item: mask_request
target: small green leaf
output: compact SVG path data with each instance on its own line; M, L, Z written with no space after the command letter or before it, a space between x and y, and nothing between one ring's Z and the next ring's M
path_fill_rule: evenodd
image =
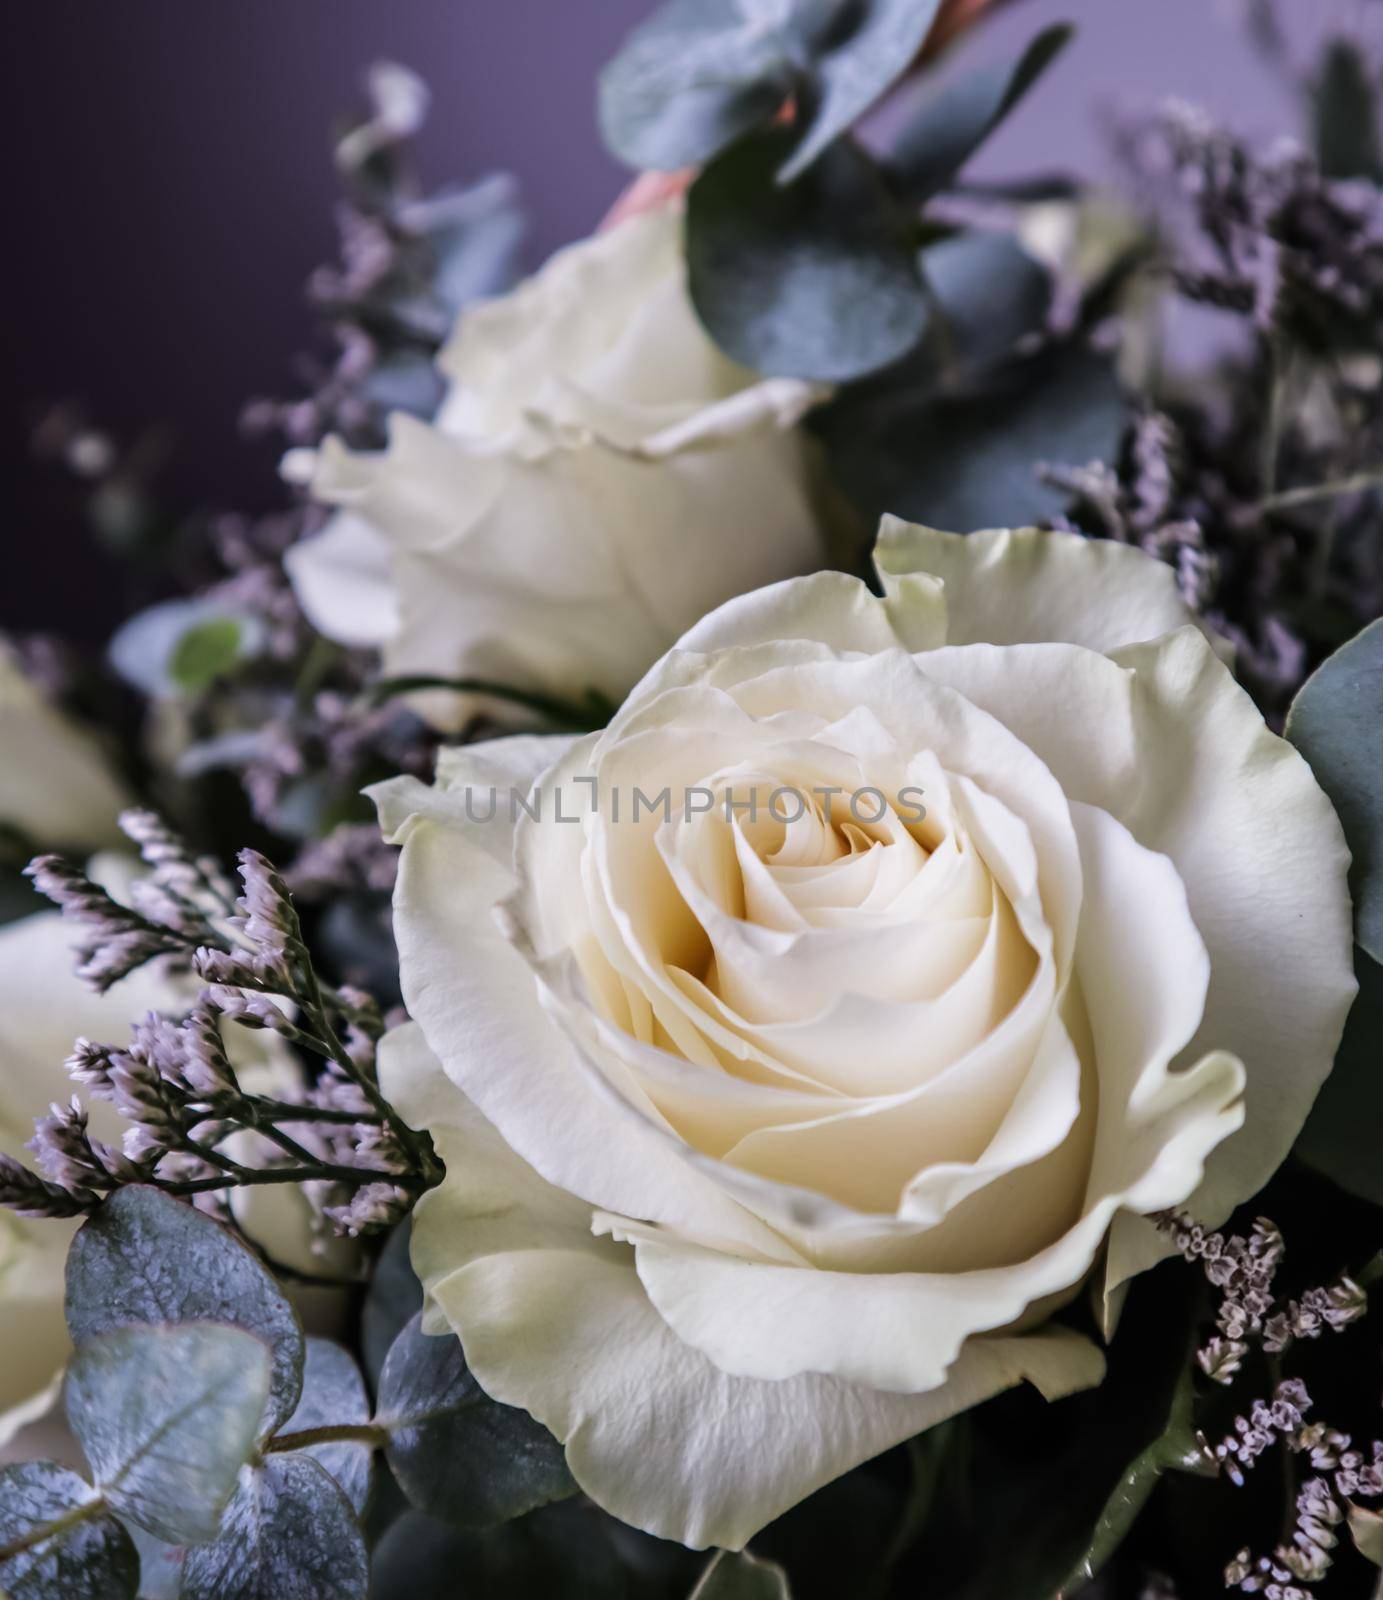
M939 89L926 85L889 155L889 166L908 195L919 201L929 198L947 183L1014 108L1073 37L1074 28L1061 23L1042 30L1012 67L988 67L942 84Z
M115 1511L170 1544L213 1538L241 1467L252 1453L269 1384L269 1353L263 1341L239 1328L214 1323L190 1323L174 1327L130 1327L87 1340L74 1355L65 1381L68 1419L91 1467L96 1487Z
M614 153L635 168L668 169L701 164L743 134L772 118L788 94L793 80L784 40L769 17L737 0L674 0L634 30L599 79L599 120L603 138Z
M1353 858L1349 879L1354 902L1356 940L1377 961L1383 961L1383 621L1372 623L1325 661L1297 694L1287 718L1286 736L1301 752L1338 812Z
M330 1340L310 1336L307 1341L302 1393L297 1409L281 1431L282 1436L328 1427L363 1426L370 1421L371 1409L361 1373L350 1353ZM314 1458L341 1488L358 1516L363 1515L369 1497L374 1451L367 1441L335 1440L305 1447L300 1453Z
M0 1595L7 1600L133 1600L139 1580L139 1560L128 1533L110 1513L93 1508L94 1491L79 1474L51 1462L32 1461L0 1469Z
M560 1444L525 1411L497 1403L484 1393L466 1365L459 1340L451 1335L436 1337L423 1334L420 1315L415 1315L399 1335L386 1360L380 1382L378 1423L390 1432L385 1454L391 1469L411 1503L432 1516L459 1527L476 1528L504 1521L575 1491Z
M689 191L687 249L690 292L700 319L722 349L741 364L770 375L834 381L856 377L895 361L919 341L927 323L929 302L916 259L914 220L896 204L871 159L850 140L838 140L792 186L778 187L775 176L792 136L777 130L745 139L707 166Z
M169 657L168 670L175 684L188 692L198 692L208 687L218 678L232 670L240 656L244 634L240 619L230 616L211 617L193 626L178 639Z
M260 1466L245 1469L226 1512L218 1539L188 1549L183 1572L182 1600L365 1600L368 1584L368 1559L363 1536L345 1494L322 1466L302 1453L269 1455Z
M1356 945L1354 966L1360 989L1350 1011L1335 1061L1292 1153L1345 1190L1383 1206L1383 1160L1379 1159L1383 1136L1383 968Z
M1311 100L1316 153L1322 172L1330 178L1377 177L1383 164L1380 160L1378 95L1369 66L1354 41L1338 37L1327 44L1319 76L1313 84Z
M786 1574L776 1563L760 1560L747 1552L736 1553L722 1550L715 1552L692 1593L691 1600L791 1600L791 1593Z
M303 1336L298 1317L265 1266L227 1229L186 1204L152 1187L132 1185L115 1192L82 1226L69 1249L66 1271L66 1317L74 1344L127 1325L213 1321L229 1323L258 1335L272 1351L272 1376L264 1428L272 1432L294 1411L301 1389L304 1354Z
M826 36L812 66L805 101L813 109L799 142L779 174L780 182L790 182L808 168L838 136L847 131L906 71L928 37L940 6L940 0L859 0L855 4L835 7L835 16L843 15L849 25Z

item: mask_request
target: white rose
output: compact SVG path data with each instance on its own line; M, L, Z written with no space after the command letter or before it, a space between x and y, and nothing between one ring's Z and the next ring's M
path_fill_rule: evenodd
M86 851L110 843L119 837L115 819L130 799L112 774L97 741L57 710L25 675L11 651L0 642L0 749L5 753L0 768L0 829L15 829L28 844L71 847Z
M822 565L822 537L808 497L803 442L795 425L814 393L797 381L759 379L722 356L698 325L686 290L680 209L663 207L564 250L514 293L465 311L439 363L451 386L435 425L395 414L383 455L353 455L330 439L319 454L312 490L319 498L349 508L287 558L299 600L318 630L342 643L382 647L387 673L471 678L573 697L590 688L617 700L693 622L733 594ZM457 727L476 706L475 697L431 692L419 707L442 727Z
M417 1210L413 1247L435 1330L454 1329L481 1384L553 1429L582 1488L617 1516L667 1538L736 1547L784 1509L859 1461L1024 1378L1052 1397L1099 1380L1103 1358L1090 1342L1043 1319L1095 1270L1109 1327L1124 1283L1164 1249L1148 1214L1187 1203L1217 1223L1281 1163L1328 1069L1352 996L1347 854L1337 819L1301 757L1273 734L1182 607L1169 569L1126 547L1031 531L952 536L887 521L877 555L885 597L838 573L790 581L734 601L703 621L645 678L605 732L577 740L514 738L447 752L435 788L399 779L377 791L386 828L403 845L395 919L411 1024L389 1038L384 1082L403 1113L434 1133L449 1175ZM489 788L538 776L540 820L486 821ZM765 791L841 790L788 824L768 817ZM634 788L672 794L672 820L630 810ZM758 789L759 820L723 809Z
M0 1152L31 1164L26 1146L35 1120L73 1092L62 1068L78 1035L117 1046L128 1040L130 1025L152 1009L180 1016L186 1012L197 987L190 979L168 975L156 965L141 968L99 995L73 974L75 933L57 911L37 913L0 928ZM63 1313L64 1261L76 1223L49 1219L25 1219L0 1208L0 1446L48 1407L69 1348ZM299 1188L281 1191L252 1190L235 1200L241 1226L278 1259L302 1271L331 1271L314 1248L308 1204ZM227 1026L226 1041L242 1084L251 1092L282 1094L297 1080L297 1069L283 1043L272 1035ZM95 1135L118 1146L123 1126L110 1106L83 1095ZM102 858L102 880L113 894L130 878L127 863Z

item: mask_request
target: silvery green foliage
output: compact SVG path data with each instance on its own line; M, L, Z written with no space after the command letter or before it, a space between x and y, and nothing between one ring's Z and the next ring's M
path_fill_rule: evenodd
M381 1372L393 1342L409 1321L423 1306L423 1290L409 1259L411 1223L407 1220L391 1233L377 1260L361 1315L361 1339L364 1363L372 1382L377 1388Z
M139 1577L139 1561L128 1533L108 1512L71 1520L72 1513L91 1501L94 1492L79 1474L51 1462L30 1461L0 1470L0 1594L11 1600L132 1600ZM29 1539L46 1527L55 1529L50 1535L6 1557L2 1552Z
M301 1399L282 1431L286 1436L318 1429L351 1426L363 1429L371 1420L371 1406L360 1371L351 1355L339 1345L322 1338L307 1338ZM373 1460L373 1446L368 1438L352 1440L338 1440L306 1446L301 1453L314 1459L341 1488L357 1516L363 1516L369 1498Z
M323 1467L304 1453L269 1454L260 1465L244 1468L216 1540L189 1548L184 1561L181 1600L365 1600L368 1580L368 1559L362 1533L344 1492Z
M523 1410L499 1404L485 1394L467 1367L459 1340L449 1334L435 1338L422 1332L421 1314L414 1316L398 1336L385 1363L379 1386L379 1423L389 1432L385 1458L411 1504L441 1520L460 1527L475 1528L506 1520L575 1491L560 1445Z
M292 1414L303 1384L304 1342L299 1318L267 1269L232 1233L178 1200L149 1187L132 1185L113 1194L79 1231L68 1254L66 1316L73 1340L79 1347L94 1336L135 1323L153 1324L210 1321L232 1324L258 1336L271 1353L271 1374L263 1425L272 1432Z
M599 105L602 132L613 151L636 168L669 169L702 163L770 120L791 95L800 109L792 147L781 160L781 180L794 180L891 87L920 51L941 6L938 0L676 0L637 28L601 76Z
M88 1460L97 1492L116 1513L170 1543L204 1540L215 1536L240 1469L253 1450L269 1385L269 1353L263 1341L237 1327L192 1322L170 1327L127 1327L86 1340L77 1350L67 1371L66 1400L69 1422Z

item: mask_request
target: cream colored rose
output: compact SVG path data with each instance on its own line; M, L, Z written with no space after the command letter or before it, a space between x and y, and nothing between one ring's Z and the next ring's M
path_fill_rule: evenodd
M606 732L577 740L518 738L447 752L435 788L399 779L377 791L386 829L403 844L395 917L411 1024L389 1038L386 1091L437 1139L449 1176L417 1211L413 1247L435 1330L455 1329L482 1385L554 1430L583 1489L617 1516L671 1539L735 1547L794 1502L859 1461L1024 1378L1052 1397L1099 1380L1103 1358L1092 1343L1046 1320L1093 1272L1111 1323L1122 1283L1162 1253L1149 1213L1187 1203L1214 1222L1255 1191L1284 1157L1327 1071L1353 994L1346 850L1334 813L1297 752L1273 735L1185 611L1168 570L1128 547L1030 531L951 536L887 521L876 556L885 597L838 573L791 581L733 601L701 623L645 677ZM510 828L503 786L537 781L527 809Z
M797 381L759 379L722 357L695 320L685 285L681 211L674 207L641 215L555 255L542 271L510 295L467 310L439 363L451 387L435 426L395 414L385 454L353 456L332 440L320 451L312 491L345 510L320 535L290 551L289 570L304 610L323 634L345 643L381 647L388 673L470 677L572 697L591 688L617 700L692 623L729 596L822 565L822 539L807 493L803 442L795 426L813 391ZM455 727L476 707L475 697L433 693L419 699L420 708L442 727Z
M31 1164L26 1147L35 1120L73 1092L63 1067L78 1036L118 1045L128 1038L131 1023L153 1009L180 1016L186 1012L197 986L150 966L137 970L99 996L73 974L74 932L57 911L37 913L0 928L0 1151ZM50 1386L65 1364L68 1346L63 1311L64 1261L76 1223L47 1219L24 1219L0 1208L0 1447L51 1404ZM308 1203L299 1189L249 1192L240 1220L247 1232L288 1264L305 1271L327 1271L314 1249ZM297 1070L282 1042L272 1035L228 1027L226 1037L242 1084L251 1092L284 1094L296 1080ZM109 1106L83 1095L94 1134L110 1143L119 1144L123 1125ZM130 881L128 865L102 858L102 880L113 894Z
M0 829L16 831L28 845L49 847L64 846L87 851L118 839L116 817L131 800L114 776L94 737L82 730L50 704L22 670L12 652L0 642L0 766Z

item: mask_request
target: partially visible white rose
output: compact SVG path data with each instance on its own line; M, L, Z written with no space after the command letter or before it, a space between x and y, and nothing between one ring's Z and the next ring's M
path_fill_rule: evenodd
M433 788L403 778L376 790L387 831L403 845L394 915L410 1024L387 1039L380 1074L392 1103L435 1137L448 1174L416 1209L412 1240L433 1331L455 1330L481 1385L553 1429L583 1490L617 1516L668 1538L736 1547L790 1505L865 1458L1025 1378L1050 1397L1099 1380L1100 1350L1047 1317L1091 1276L1111 1325L1125 1284L1167 1248L1148 1215L1185 1204L1216 1224L1263 1184L1287 1153L1329 1068L1354 991L1346 849L1339 822L1300 754L1271 732L1182 604L1170 569L1123 545L1031 530L955 537L887 520L876 556L883 596L836 572L790 581L732 601L700 624L641 681L606 731L580 739L517 737L444 751ZM489 802L514 784L529 808Z
M451 390L434 425L397 413L384 454L356 455L329 439L317 459L312 491L345 512L289 554L288 567L303 608L320 632L342 643L382 647L387 673L474 678L568 696L592 688L616 701L685 629L726 598L823 564L823 538L808 495L804 442L796 425L815 393L796 380L762 380L723 357L698 324L686 289L681 208L671 206L637 216L561 252L512 294L466 310L439 362ZM419 698L420 709L441 727L456 728L476 707L475 697L433 693Z
M26 676L12 651L0 642L0 828L13 829L34 846L64 846L87 852L119 839L116 817L131 799L113 775L97 740L56 709Z

